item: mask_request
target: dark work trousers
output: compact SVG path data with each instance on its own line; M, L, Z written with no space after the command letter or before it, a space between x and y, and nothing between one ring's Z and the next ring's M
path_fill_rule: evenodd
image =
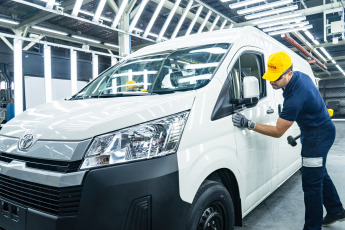
M335 214L341 211L343 207L335 187L326 169L326 163L327 155L335 139L335 126L331 120L320 126L301 130L302 153L301 151L302 159L302 185L304 193L305 209L305 221L304 230L320 230L322 226L323 214L323 205L324 205L328 214Z

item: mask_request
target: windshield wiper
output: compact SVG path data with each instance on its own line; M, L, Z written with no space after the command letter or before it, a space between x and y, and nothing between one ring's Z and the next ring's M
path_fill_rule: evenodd
M148 93L144 92L146 93L142 93L138 92L139 93L124 93L108 94L101 94L98 96L94 96L92 97L100 98L104 98L119 97L134 96L141 96L148 95Z
M150 95L155 94L171 94L176 92L169 90L162 90L160 91L155 91L149 92L152 94Z

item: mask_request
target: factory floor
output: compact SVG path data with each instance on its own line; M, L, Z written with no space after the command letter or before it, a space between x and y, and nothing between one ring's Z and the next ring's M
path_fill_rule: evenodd
M243 223L243 227L235 227L235 230L302 230L304 223L304 202L301 178L301 173L298 171L287 181L264 201L245 217ZM336 187L345 208L345 120L334 120L337 132L335 141L328 155L327 162L327 169ZM337 222L331 226L321 228L324 230L345 230L345 221L343 222ZM326 213L324 209L324 215Z

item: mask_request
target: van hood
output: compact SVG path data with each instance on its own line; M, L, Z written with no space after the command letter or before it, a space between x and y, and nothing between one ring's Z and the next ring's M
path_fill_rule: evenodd
M110 132L138 124L191 109L197 91L189 91L187 92L177 92L165 95L154 95L106 98L75 100L55 101L32 108L17 116L7 123L0 132L1 135L18 138L20 138L29 133L33 134L35 140L85 140L101 134Z

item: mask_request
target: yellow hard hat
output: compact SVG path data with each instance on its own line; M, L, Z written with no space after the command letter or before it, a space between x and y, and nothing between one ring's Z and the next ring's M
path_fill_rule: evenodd
M126 82L126 88L128 89L132 89L134 87L139 87L134 80L129 80L131 81Z
M268 67L266 72L263 77L263 79L270 81L276 81L284 72L285 71L292 66L292 63L291 58L286 52L282 51L270 55L267 63Z
M333 117L334 111L332 109L328 109L328 110L330 117Z
M147 92L147 89L142 89L139 91L143 92Z

